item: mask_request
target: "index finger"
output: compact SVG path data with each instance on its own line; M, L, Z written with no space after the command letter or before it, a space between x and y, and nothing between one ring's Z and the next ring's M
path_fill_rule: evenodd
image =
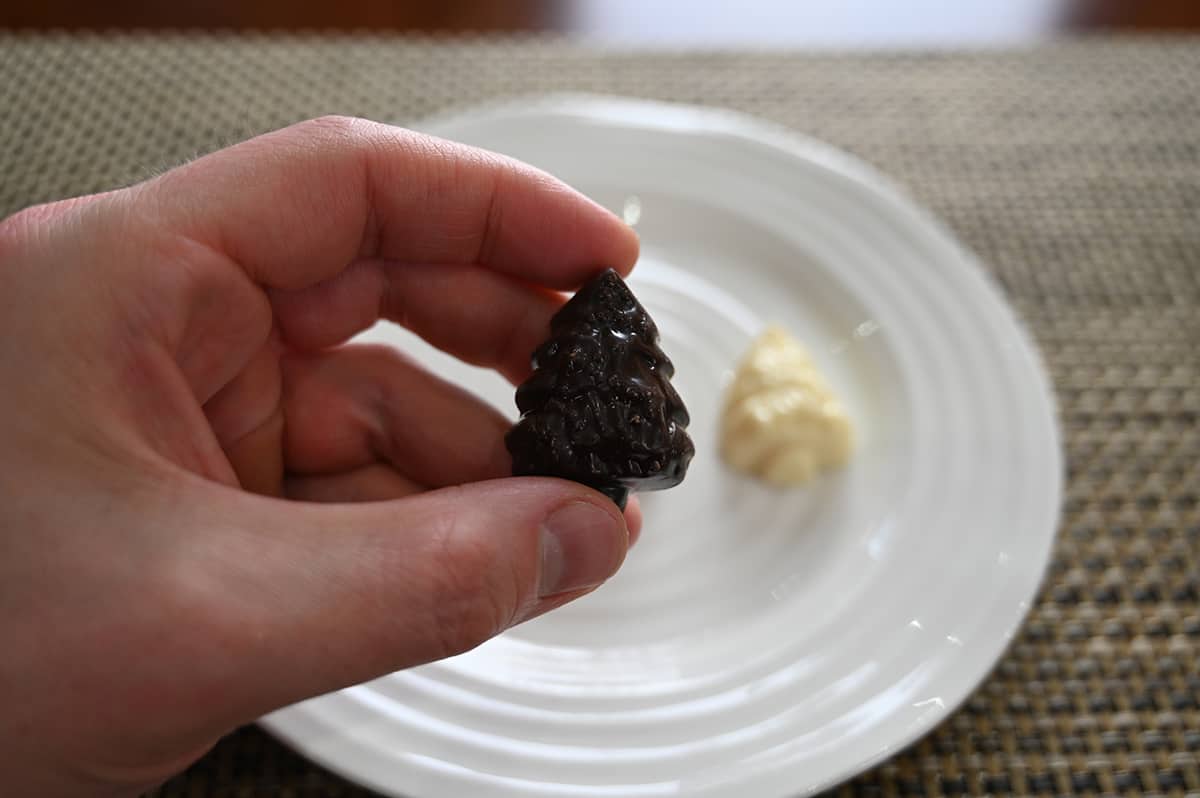
M544 172L504 156L399 128L358 119L330 117L300 123L198 159L149 182L144 191L156 222L237 262L257 283L274 288L297 289L334 277L357 258L369 257L431 263L478 263L548 287L566 289L577 286L600 267L611 266L626 274L637 258L638 244L635 233L608 211Z

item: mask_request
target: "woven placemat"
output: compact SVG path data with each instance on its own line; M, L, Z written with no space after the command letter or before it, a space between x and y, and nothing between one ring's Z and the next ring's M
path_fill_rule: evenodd
M1106 794L1200 796L1200 354L1200 39L1072 42L1017 52L921 55L672 54L604 53L537 38L434 43L414 39L0 38L0 215L38 201L125 184L229 141L313 115L336 112L402 123L456 105L547 90L587 90L718 105L750 111L832 142L878 165L939 213L990 266L1042 348L1058 392L1070 470L1064 516L1050 574L1026 627L995 672L959 712L917 746L839 790L848 795ZM301 758L253 727L228 737L200 762L156 793L161 796L368 796Z

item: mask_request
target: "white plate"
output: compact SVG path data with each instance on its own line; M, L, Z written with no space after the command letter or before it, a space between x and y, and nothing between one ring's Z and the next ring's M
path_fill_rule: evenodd
M557 97L489 108L429 123L430 132L516 156L548 170L637 223L644 250L631 284L661 328L664 348L677 364L676 385L691 410L697 455L682 487L644 496L645 532L619 575L591 596L506 634L471 653L311 700L264 718L265 727L320 763L386 794L410 796L791 796L808 793L850 777L914 741L946 716L991 669L1025 615L1049 555L1060 501L1060 456L1050 388L1031 343L973 258L944 229L865 165L826 146L732 113L619 99ZM860 443L850 467L800 490L777 492L726 470L716 455L717 408L736 359L762 326L780 321L808 344L853 416ZM455 363L393 327L378 327L366 336L403 346L512 413L512 389L496 376Z

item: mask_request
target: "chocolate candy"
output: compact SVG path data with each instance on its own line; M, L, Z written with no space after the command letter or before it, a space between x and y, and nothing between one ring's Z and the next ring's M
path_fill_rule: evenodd
M515 476L553 476L572 480L596 488L624 509L630 491L666 489L682 482L695 449L685 429L690 419L687 411L670 382L675 367L658 346L658 328L617 273L610 269L587 282L551 320L551 336L533 354L534 374L517 389L516 402L522 416L506 437Z

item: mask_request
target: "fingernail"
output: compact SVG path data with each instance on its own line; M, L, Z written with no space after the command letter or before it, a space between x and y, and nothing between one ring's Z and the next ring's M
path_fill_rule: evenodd
M543 598L565 592L593 587L602 583L617 569L623 557L623 548L627 545L620 521L615 515L591 503L576 501L556 509L544 522L541 532L541 570L539 584L539 597Z

